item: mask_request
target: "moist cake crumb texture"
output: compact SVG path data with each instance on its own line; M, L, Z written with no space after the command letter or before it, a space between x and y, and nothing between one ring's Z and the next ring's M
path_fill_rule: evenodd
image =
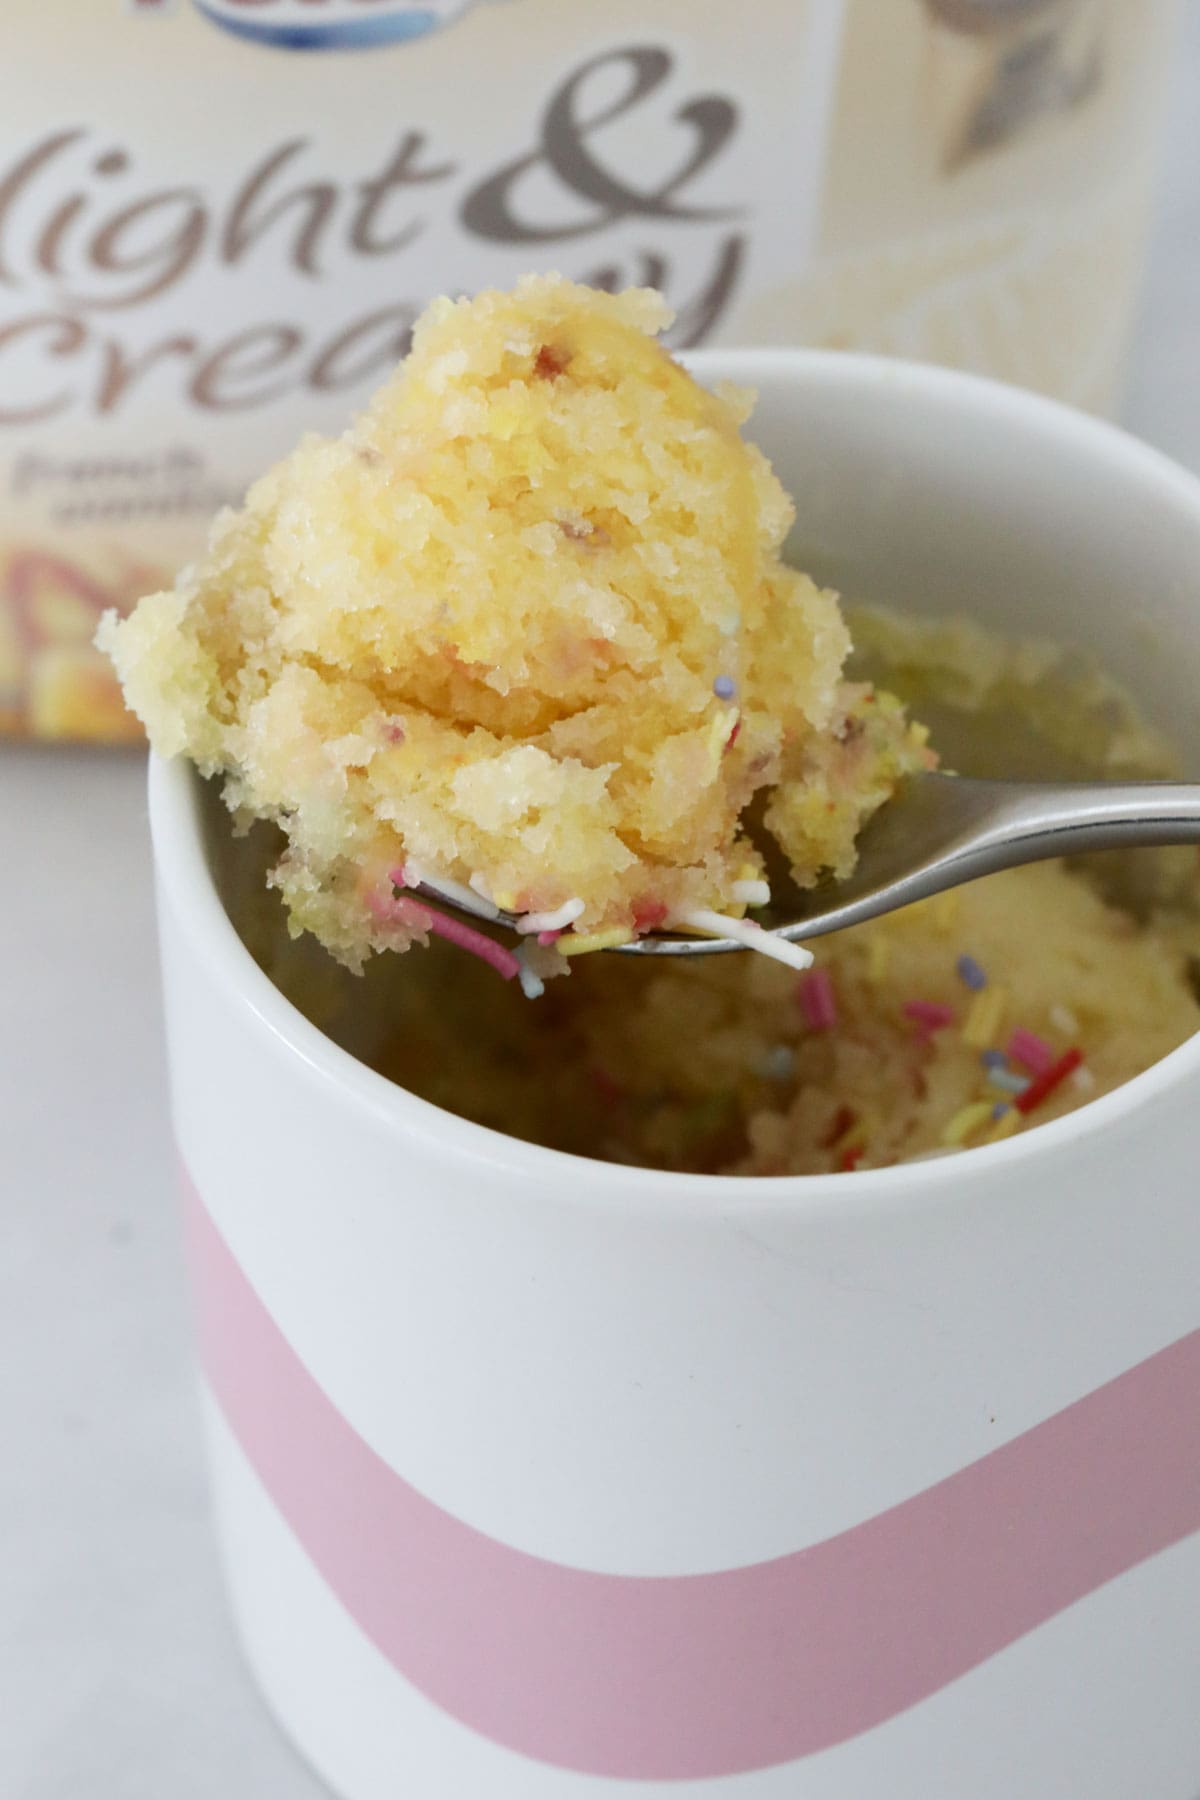
M421 878L460 884L513 912L570 916L564 934L522 954L533 979L566 967L567 953L602 947L703 910L740 918L763 898L763 856L742 825L747 805L761 795L766 827L801 882L852 867L856 832L905 771L931 762L922 731L886 693L843 679L850 640L835 597L780 560L794 509L762 454L741 435L750 396L706 392L655 341L670 314L649 290L610 296L547 277L428 310L407 360L341 438L309 438L252 488L242 509L219 517L205 556L123 622L109 616L100 636L155 747L221 776L235 818L277 822L287 842L272 875L293 921L354 969L372 952L428 941L432 912L405 892Z

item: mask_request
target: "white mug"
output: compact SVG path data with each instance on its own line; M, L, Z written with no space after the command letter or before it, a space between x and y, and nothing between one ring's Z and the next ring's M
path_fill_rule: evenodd
M1200 1038L1077 1112L994 1146L878 1172L756 1180L637 1171L520 1143L441 1111L363 1067L292 1010L241 946L213 886L190 769L155 761L151 789L175 1123L184 1170L217 1513L233 1607L249 1663L283 1728L345 1800L1102 1800L1194 1800L1200 1792L1200 1207L1195 1176ZM1088 644L1200 767L1200 484L1114 428L978 379L872 359L784 350L696 356L697 374L759 389L752 430L798 503L802 562L851 593Z

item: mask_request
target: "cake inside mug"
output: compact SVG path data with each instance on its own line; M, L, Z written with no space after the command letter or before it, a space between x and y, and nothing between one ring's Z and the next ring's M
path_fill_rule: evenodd
M987 742L1029 744L1036 774L1169 774L1172 761L1117 687L1047 644L1002 644L971 625L862 614L851 633L839 599L782 560L794 509L762 454L742 434L752 398L706 391L654 341L669 315L656 294L606 295L539 276L508 293L434 304L417 330L411 355L342 438L306 440L217 522L202 559L100 634L157 751L188 756L218 787L240 836L210 821L213 860L234 925L283 993L343 1047L427 1100L512 1135L591 1157L682 1171L774 1175L867 1169L987 1143L1063 1113L1131 1078L1200 1028L1197 858L1189 851L1017 870L820 942L816 957L768 939L776 954L656 962L591 954L661 927L709 932L767 905L776 867L802 884L852 868L858 830L905 774L943 759L968 773L1022 773L988 763ZM452 898L464 890L523 916L515 947L412 894L418 881Z
M1011 870L814 943L816 964L803 974L746 954L694 959L583 958L533 1006L481 964L438 944L428 955L374 959L360 978L339 967L309 938L289 938L278 899L263 884L279 842L268 826L235 841L213 793L206 797L210 854L224 902L247 948L284 994L327 1035L370 1067L436 1105L514 1137L601 1160L677 1171L766 1176L865 1170L984 1145L1050 1121L1126 1083L1200 1030L1200 864L1194 850L1140 850ZM1078 655L1043 641L1004 642L968 620L925 620L857 611L850 614L864 673L883 676L928 718L953 767L982 776L1157 778L1178 773L1169 747L1143 725L1126 694Z

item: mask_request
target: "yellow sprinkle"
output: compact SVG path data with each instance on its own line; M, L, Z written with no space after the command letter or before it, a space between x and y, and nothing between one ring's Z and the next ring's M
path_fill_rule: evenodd
M989 1101L978 1101L964 1106L952 1117L942 1131L940 1140L943 1146L959 1145L991 1118L994 1103Z
M616 926L581 936L569 933L557 940L556 949L565 957L586 954L611 948L632 941L633 933L628 928Z
M981 1049L995 1044L1002 1023L1008 999L1007 990L1001 985L990 985L975 997L968 1012L962 1031L963 1041L971 1047Z
M761 870L754 864L746 862L738 866L733 879L740 880L755 880L762 879Z
M986 1142L997 1142L1015 1133L1020 1127L1022 1120L1022 1116L1015 1107L1010 1107L995 1124L991 1132L987 1135Z
M739 715L737 708L724 709L713 718L710 724L708 739L708 751L710 762L710 773L714 776L720 767L728 741L736 726Z
M868 949L867 980L874 984L878 984L885 978L891 955L891 942L878 931L869 938Z
M953 927L958 917L960 898L958 890L951 889L936 897L932 907L934 923L939 932L946 933Z

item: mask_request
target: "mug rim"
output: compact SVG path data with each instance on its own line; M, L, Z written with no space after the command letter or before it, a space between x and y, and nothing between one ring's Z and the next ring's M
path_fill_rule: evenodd
M900 1198L951 1201L970 1178L1062 1152L1080 1138L1101 1133L1200 1070L1200 1030L1134 1078L1062 1116L998 1142L868 1170L775 1176L699 1174L615 1164L519 1139L450 1112L380 1075L318 1029L276 987L242 942L221 900L205 853L199 817L199 773L181 755L167 760L152 752L149 759L149 809L155 869L187 937L216 978L236 997L253 1020L335 1093L400 1133L418 1136L447 1156L532 1180L544 1191L563 1178L563 1205L576 1206L584 1196L618 1208L622 1202L691 1217L707 1214L853 1215ZM701 350L683 358L700 379L781 382L837 389L902 389L935 407L948 406L1040 426L1058 436L1067 454L1112 458L1192 511L1200 541L1200 480L1128 431L1056 401L992 379L934 365L856 353L787 347Z

